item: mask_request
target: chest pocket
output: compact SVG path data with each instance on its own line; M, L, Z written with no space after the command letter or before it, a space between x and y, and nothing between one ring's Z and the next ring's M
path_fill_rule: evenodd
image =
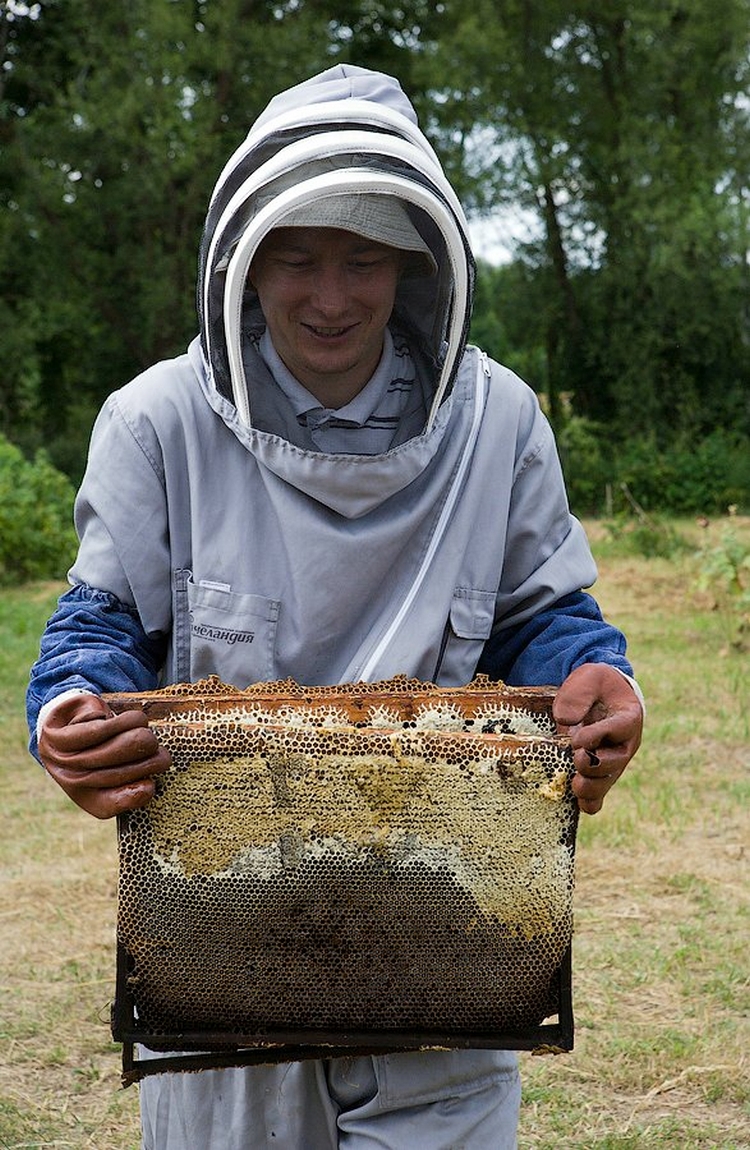
M257 595L236 593L218 584L197 584L189 577L184 580L182 635L181 672L189 668L189 678L192 682L215 673L228 684L243 688L255 681L266 681L274 677L277 624L280 610L280 602Z
M490 635L494 619L496 593L470 588L456 588L452 597L449 621L446 627L435 680L447 684L461 684L469 682L473 676L485 643Z

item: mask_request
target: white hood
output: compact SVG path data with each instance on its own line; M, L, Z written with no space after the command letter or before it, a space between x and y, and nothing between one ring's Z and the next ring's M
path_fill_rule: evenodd
M274 97L224 168L214 189L201 245L198 296L202 358L209 386L233 404L244 427L252 428L252 404L245 373L243 333L263 323L255 294L246 279L252 258L264 236L290 212L316 199L349 192L396 196L406 203L413 222L433 252L438 268L437 278L401 280L392 319L411 337L434 373L434 390L427 430L432 427L441 401L451 390L467 339L475 272L464 214L429 142L417 126L415 111L395 79L352 65L339 65Z

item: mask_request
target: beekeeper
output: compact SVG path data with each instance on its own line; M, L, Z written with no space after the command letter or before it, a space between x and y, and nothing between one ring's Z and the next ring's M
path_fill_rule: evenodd
M555 717L572 735L577 773L572 784L582 810L595 813L639 745L643 711L621 633L607 623L588 592L597 574L582 526L570 514L553 435L529 387L467 342L475 272L463 211L398 82L387 76L344 64L274 98L218 177L201 243L198 292L199 334L183 356L156 365L108 398L96 423L75 513L80 546L65 592L44 634L28 692L32 751L74 802L101 819L147 804L169 759L136 711L114 717L99 695L216 675L237 686L289 677L307 685L378 679L400 673L445 685L465 685L478 670L513 684L560 684ZM515 1146L520 1089L516 1055L506 1051L470 1050L392 1054L149 1076L140 1084L144 1149L151 1150L293 1148L498 1148Z

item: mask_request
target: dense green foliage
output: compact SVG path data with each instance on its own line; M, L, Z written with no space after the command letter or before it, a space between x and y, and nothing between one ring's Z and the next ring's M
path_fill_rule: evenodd
M646 509L679 516L692 514L713 515L740 508L747 502L750 491L750 440L719 429L694 442L680 436L666 446L660 447L654 435L617 439L606 425L574 416L564 421L557 438L571 502L576 513L590 515L627 511L630 497Z
M72 524L73 489L69 479L52 467L43 452L39 452L32 463L25 459L20 449L0 435L0 585L8 585L38 578L63 578L74 557L76 540Z
M398 74L471 213L522 211L531 237L517 242L507 266L481 266L473 338L543 392L552 421L565 442L575 505L598 511L606 484L633 483L644 501L667 501L673 511L750 501L746 464L750 431L750 266L747 259L750 218L748 104L750 0L610 0L595 7L554 0L461 0L347 3L181 0L39 0L6 0L0 9L0 430L30 457L40 447L74 480L81 472L89 426L103 396L155 360L182 351L195 328L193 297L197 246L210 187L228 156L272 93L336 61L351 61Z

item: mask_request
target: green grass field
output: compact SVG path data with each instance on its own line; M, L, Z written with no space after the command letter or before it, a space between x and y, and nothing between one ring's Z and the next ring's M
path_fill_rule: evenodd
M574 948L575 1051L558 1057L523 1055L524 1099L519 1148L600 1150L750 1148L750 962L750 681L748 652L734 643L736 619L722 596L698 588L692 552L670 561L620 555L593 529L601 569L597 593L606 614L629 634L631 654L650 706L644 746L598 817L581 819L577 854L576 933ZM27 672L59 587L36 585L3 592L0 604L0 733L2 737L0 833L0 1149L40 1147L135 1150L138 1145L137 1088L120 1089L119 1051L109 1037L109 1009L114 983L115 827L95 821L72 806L28 756L22 706ZM734 525L748 539L750 521Z

